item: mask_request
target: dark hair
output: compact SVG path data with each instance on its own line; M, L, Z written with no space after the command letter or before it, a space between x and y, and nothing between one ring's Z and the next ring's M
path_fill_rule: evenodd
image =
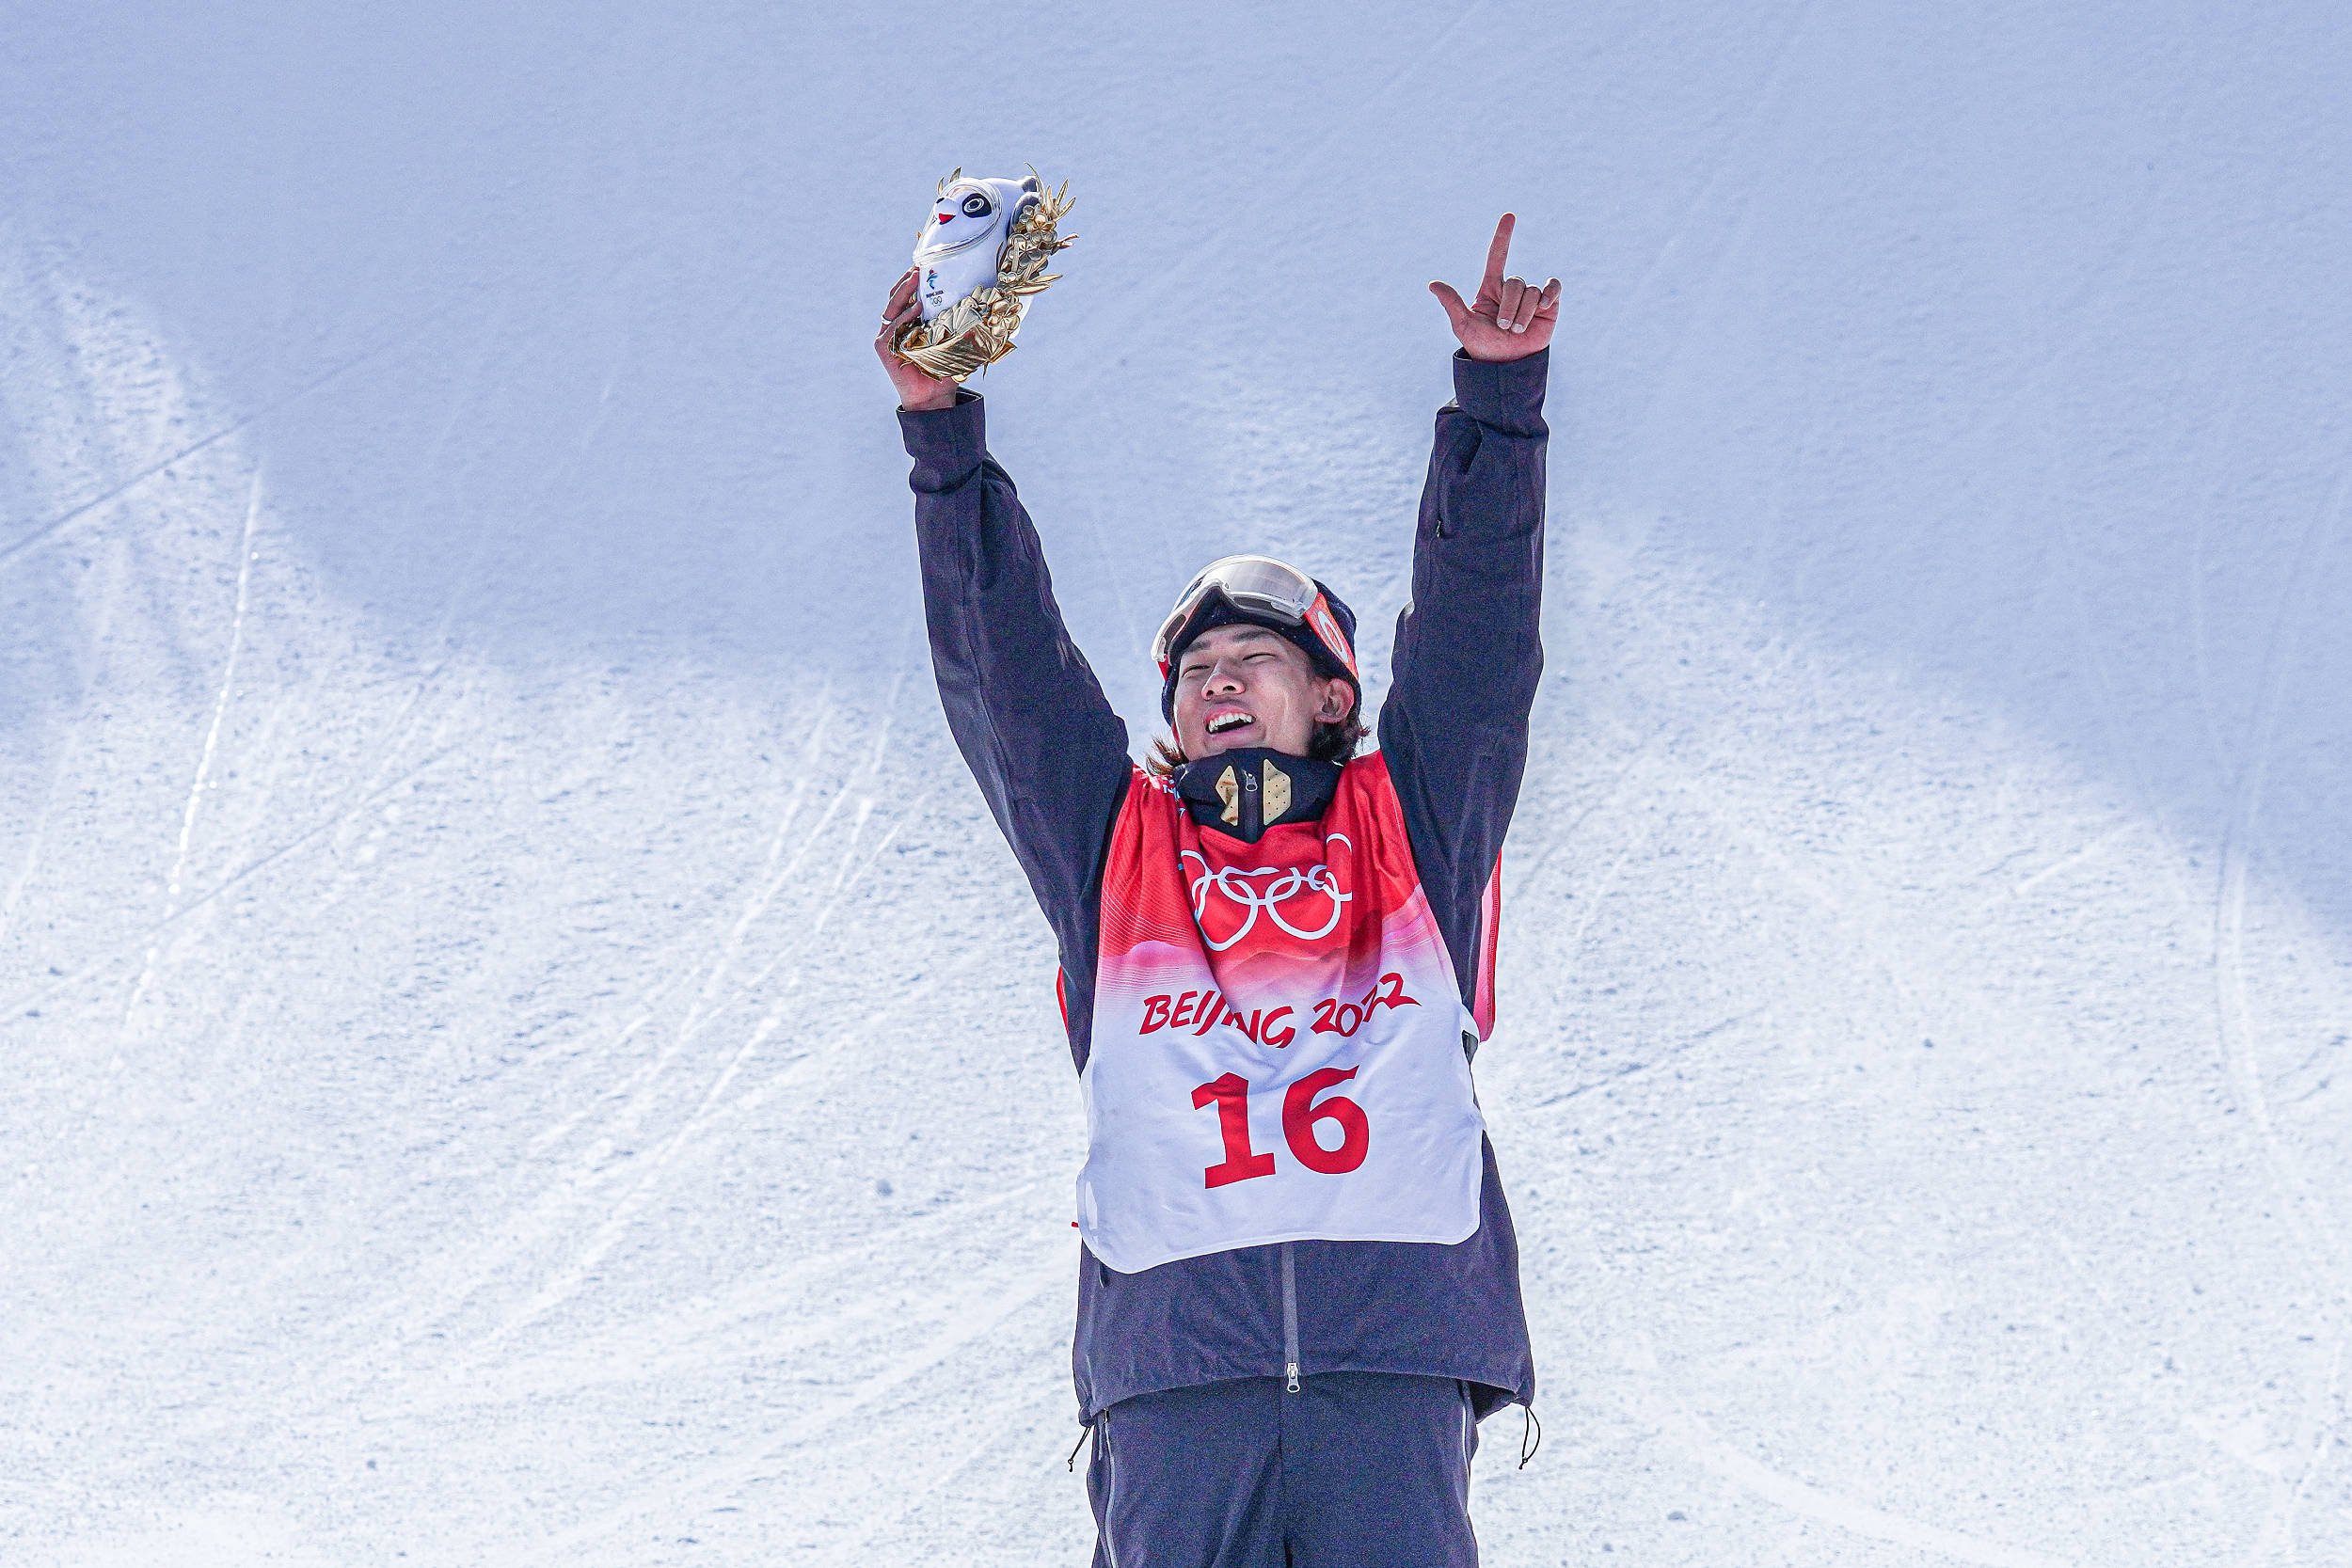
M1308 755L1312 759L1343 765L1353 756L1369 731L1356 709L1352 707L1346 720L1315 723L1308 745ZM1170 735L1155 738L1143 766L1154 777L1167 779L1189 760Z

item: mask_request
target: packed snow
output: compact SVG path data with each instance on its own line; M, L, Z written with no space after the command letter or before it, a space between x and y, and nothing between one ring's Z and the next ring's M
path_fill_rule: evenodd
M937 178L951 168L1069 180L1079 243L987 392L993 445L1040 519L1070 622L1142 746L1155 718L1154 615L1201 560L1257 547L1311 563L1363 611L1376 698L1450 339L1426 280L1471 280L1496 214L1520 214L1514 267L1567 283L1553 372L1548 671L1506 873L1500 1021L1478 1080L1520 1229L1547 1439L1523 1470L1517 1411L1487 1422L1472 1509L1490 1564L2261 1565L2352 1561L2352 884L2351 784L2352 54L2339 8L1858 4L885 8L29 3L11 10L0 102L0 1560L38 1565L1078 1563L1090 1547L1068 1370L1080 1124L1044 927L946 736L929 679L898 428L868 340Z

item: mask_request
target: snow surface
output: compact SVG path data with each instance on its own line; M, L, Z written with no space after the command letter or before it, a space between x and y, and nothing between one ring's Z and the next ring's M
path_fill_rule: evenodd
M1076 1563L1089 1544L1067 1374L1079 1109L1053 1010L1048 937L946 736L927 672L897 428L866 341L937 175L1037 166L1079 198L1068 274L987 385L993 441L1041 519L1072 624L1125 713L1152 716L1148 626L1199 560L1256 546L1308 559L1355 599L1382 667L1449 341L1424 280L1470 277L1496 212L1520 213L1518 263L1568 284L1554 372L1549 671L1508 868L1501 1026L1479 1074L1522 1239L1549 1440L1522 1472L1516 1412L1489 1422L1473 1497L1489 1563L2139 1565L2352 1562L2345 1354L2352 1220L2352 619L2347 28L2337 5L1661 5L898 8L25 3L0 74L0 1560L32 1564Z

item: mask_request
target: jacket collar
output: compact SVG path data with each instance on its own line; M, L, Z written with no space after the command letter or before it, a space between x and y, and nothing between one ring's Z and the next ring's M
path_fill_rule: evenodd
M1320 818L1334 796L1343 768L1336 764L1256 747L1227 752L1180 766L1170 777L1174 788L1198 824L1254 844L1268 827Z

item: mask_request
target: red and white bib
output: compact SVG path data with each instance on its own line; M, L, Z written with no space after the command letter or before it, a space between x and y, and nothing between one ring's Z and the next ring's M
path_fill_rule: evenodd
M1096 1258L1122 1274L1231 1248L1305 1239L1458 1243L1477 1229L1483 1126L1463 1046L1464 1032L1486 1032L1461 1002L1451 959L1420 882L1386 761L1378 753L1348 763L1321 820L1270 827L1256 845L1197 824L1169 786L1137 770L1111 838L1104 874L1100 955L1090 1053L1082 1079L1089 1152L1077 1184L1080 1232Z

